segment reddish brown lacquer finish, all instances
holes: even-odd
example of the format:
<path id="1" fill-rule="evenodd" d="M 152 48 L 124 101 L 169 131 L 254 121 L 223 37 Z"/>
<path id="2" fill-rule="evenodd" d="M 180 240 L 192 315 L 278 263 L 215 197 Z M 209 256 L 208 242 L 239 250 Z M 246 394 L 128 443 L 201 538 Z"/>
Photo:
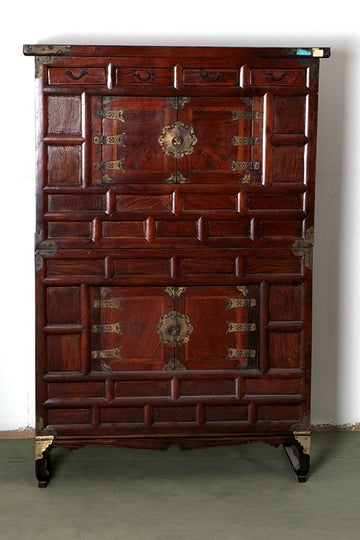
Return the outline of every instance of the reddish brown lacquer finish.
<path id="1" fill-rule="evenodd" d="M 37 475 L 40 487 L 48 484 L 47 459 L 50 446 L 78 447 L 90 443 L 148 448 L 167 448 L 171 443 L 187 448 L 261 440 L 277 446 L 283 443 L 300 481 L 305 481 L 309 466 L 310 418 L 311 290 L 317 103 L 319 57 L 329 57 L 329 49 L 295 49 L 61 46 L 25 45 L 24 54 L 36 55 L 37 113 L 37 232 L 36 263 L 37 331 Z"/>

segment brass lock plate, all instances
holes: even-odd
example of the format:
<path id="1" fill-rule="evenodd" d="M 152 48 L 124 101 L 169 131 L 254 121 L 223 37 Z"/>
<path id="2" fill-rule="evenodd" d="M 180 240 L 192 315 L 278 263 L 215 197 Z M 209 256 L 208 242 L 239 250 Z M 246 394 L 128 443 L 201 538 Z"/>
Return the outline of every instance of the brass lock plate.
<path id="1" fill-rule="evenodd" d="M 165 154 L 174 158 L 179 159 L 185 155 L 189 155 L 193 153 L 195 144 L 197 143 L 197 138 L 194 133 L 192 126 L 188 126 L 179 121 L 174 124 L 165 126 L 162 131 L 158 141 Z"/>

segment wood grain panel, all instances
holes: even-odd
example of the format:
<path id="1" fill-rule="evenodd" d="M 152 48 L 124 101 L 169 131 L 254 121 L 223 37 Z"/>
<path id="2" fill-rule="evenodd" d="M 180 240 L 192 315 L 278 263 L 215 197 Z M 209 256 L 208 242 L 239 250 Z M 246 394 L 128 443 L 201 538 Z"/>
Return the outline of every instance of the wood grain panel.
<path id="1" fill-rule="evenodd" d="M 80 96 L 67 96 L 51 95 L 47 97 L 48 119 L 48 124 L 47 133 L 60 135 L 65 134 L 81 135 L 81 100 Z"/>

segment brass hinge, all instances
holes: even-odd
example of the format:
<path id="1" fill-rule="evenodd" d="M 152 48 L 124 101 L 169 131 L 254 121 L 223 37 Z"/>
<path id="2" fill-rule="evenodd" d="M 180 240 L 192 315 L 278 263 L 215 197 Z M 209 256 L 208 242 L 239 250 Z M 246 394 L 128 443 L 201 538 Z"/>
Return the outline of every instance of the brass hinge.
<path id="1" fill-rule="evenodd" d="M 244 349 L 228 348 L 228 357 L 229 359 L 240 358 L 254 358 L 256 355 L 256 350 L 254 349 Z"/>
<path id="2" fill-rule="evenodd" d="M 116 358 L 121 359 L 121 347 L 116 347 L 118 348 L 110 349 L 96 350 L 91 352 L 91 358 L 96 359 L 101 359 Z"/>
<path id="3" fill-rule="evenodd" d="M 227 308 L 228 309 L 238 308 L 245 307 L 251 307 L 256 306 L 256 299 L 254 298 L 227 298 L 228 303 Z"/>
<path id="4" fill-rule="evenodd" d="M 239 136 L 233 135 L 232 137 L 232 141 L 231 146 L 246 145 L 256 145 L 260 144 L 260 139 L 259 137 L 255 137 Z"/>
<path id="5" fill-rule="evenodd" d="M 231 121 L 244 120 L 246 120 L 259 119 L 261 115 L 259 111 L 251 111 L 237 110 L 233 110 L 231 111 L 232 115 Z"/>
<path id="6" fill-rule="evenodd" d="M 96 118 L 108 119 L 113 120 L 117 120 L 123 122 L 125 122 L 124 115 L 124 110 L 119 109 L 121 110 L 95 110 L 94 114 Z"/>
<path id="7" fill-rule="evenodd" d="M 102 162 L 94 162 L 94 169 L 97 170 L 115 170 L 125 172 L 125 170 L 123 164 L 125 158 L 121 158 L 123 159 L 118 160 Z"/>
<path id="8" fill-rule="evenodd" d="M 122 309 L 121 302 L 121 297 L 113 297 L 115 298 L 105 299 L 106 298 L 98 299 L 94 300 L 93 305 L 94 308 L 115 309 L 121 310 Z"/>
<path id="9" fill-rule="evenodd" d="M 91 330 L 94 333 L 113 333 L 122 334 L 121 327 L 121 322 L 118 323 L 94 325 L 92 325 Z"/>
<path id="10" fill-rule="evenodd" d="M 258 170 L 260 167 L 260 162 L 250 162 L 236 161 L 232 161 L 231 164 L 230 170 L 235 172 L 241 170 Z"/>
<path id="11" fill-rule="evenodd" d="M 94 139 L 94 144 L 109 145 L 118 145 L 124 147 L 125 147 L 124 141 L 125 133 L 123 133 L 118 135 L 104 136 L 95 136 Z"/>
<path id="12" fill-rule="evenodd" d="M 256 331 L 256 324 L 254 323 L 239 323 L 227 321 L 226 322 L 228 326 L 226 332 L 226 334 L 237 332 L 251 332 Z"/>

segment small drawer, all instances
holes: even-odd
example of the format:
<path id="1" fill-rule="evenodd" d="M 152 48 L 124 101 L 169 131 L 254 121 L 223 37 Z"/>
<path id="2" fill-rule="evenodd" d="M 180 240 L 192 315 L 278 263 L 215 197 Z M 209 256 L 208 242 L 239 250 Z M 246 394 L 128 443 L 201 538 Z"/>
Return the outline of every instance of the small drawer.
<path id="1" fill-rule="evenodd" d="M 122 68 L 120 67 L 116 69 L 116 85 L 148 85 L 169 86 L 173 85 L 173 69 L 169 68 L 153 68 L 149 67 L 143 68 Z"/>
<path id="2" fill-rule="evenodd" d="M 267 68 L 263 69 L 250 69 L 250 86 L 267 86 L 271 85 L 298 86 L 306 86 L 306 71 L 302 69 L 276 69 Z"/>
<path id="3" fill-rule="evenodd" d="M 98 85 L 106 83 L 106 73 L 104 68 L 75 67 L 73 68 L 66 67 L 64 68 L 49 68 L 48 73 L 48 83 L 51 85 Z"/>
<path id="4" fill-rule="evenodd" d="M 206 85 L 229 86 L 237 86 L 239 79 L 239 71 L 236 69 L 218 69 L 210 68 L 212 69 L 192 68 L 184 68 L 183 73 L 183 85 Z"/>

